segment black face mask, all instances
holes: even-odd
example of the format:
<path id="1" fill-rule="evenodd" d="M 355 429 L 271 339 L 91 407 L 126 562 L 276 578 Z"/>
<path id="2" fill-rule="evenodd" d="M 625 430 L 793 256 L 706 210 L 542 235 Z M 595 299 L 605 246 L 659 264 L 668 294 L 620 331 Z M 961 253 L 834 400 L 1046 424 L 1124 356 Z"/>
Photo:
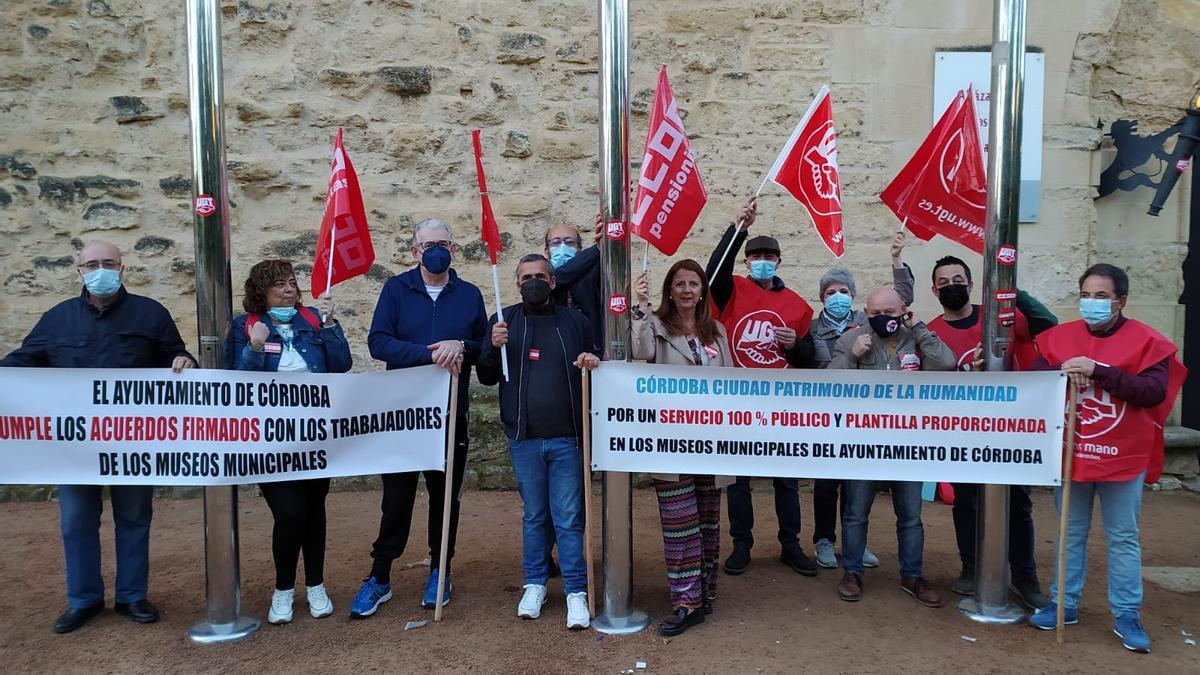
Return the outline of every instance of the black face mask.
<path id="1" fill-rule="evenodd" d="M 964 284 L 951 284 L 938 288 L 937 292 L 940 304 L 946 309 L 950 311 L 957 311 L 966 305 L 969 301 L 969 287 Z"/>
<path id="2" fill-rule="evenodd" d="M 538 307 L 546 304 L 550 297 L 551 292 L 551 288 L 548 282 L 542 279 L 534 278 L 523 281 L 520 287 L 523 304 L 529 307 Z"/>
<path id="3" fill-rule="evenodd" d="M 869 323 L 873 331 L 880 336 L 886 338 L 890 337 L 898 331 L 901 325 L 902 318 L 885 315 L 881 315 L 883 314 L 869 317 Z"/>

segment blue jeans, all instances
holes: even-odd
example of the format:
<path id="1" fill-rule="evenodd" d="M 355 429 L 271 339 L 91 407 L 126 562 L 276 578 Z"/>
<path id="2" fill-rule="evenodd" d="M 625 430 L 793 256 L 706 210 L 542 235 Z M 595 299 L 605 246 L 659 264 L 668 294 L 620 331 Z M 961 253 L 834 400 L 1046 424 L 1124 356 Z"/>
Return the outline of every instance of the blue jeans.
<path id="1" fill-rule="evenodd" d="M 1078 609 L 1086 576 L 1087 562 L 1087 541 L 1092 519 L 1093 506 L 1097 494 L 1101 505 L 1103 525 L 1107 544 L 1108 594 L 1111 613 L 1116 617 L 1127 612 L 1138 612 L 1142 606 L 1143 592 L 1139 532 L 1138 528 L 1143 488 L 1144 474 L 1128 481 L 1072 482 L 1067 529 L 1064 606 Z M 1055 488 L 1056 508 L 1061 515 L 1061 488 Z M 1057 599 L 1059 578 L 1050 587 L 1051 598 Z"/>
<path id="2" fill-rule="evenodd" d="M 548 525 L 552 525 L 557 541 L 565 593 L 585 592 L 587 575 L 583 546 L 584 515 L 582 509 L 584 487 L 581 451 L 577 439 L 570 437 L 545 439 L 509 440 L 509 449 L 524 509 L 523 522 L 523 567 L 525 584 L 545 585 L 548 577 L 549 551 L 552 544 L 547 537 Z"/>
<path id="3" fill-rule="evenodd" d="M 922 576 L 924 531 L 921 515 L 922 503 L 920 482 L 889 482 L 895 515 L 901 577 L 906 578 Z M 862 575 L 864 571 L 862 560 L 866 546 L 868 531 L 868 520 L 876 491 L 876 484 L 871 481 L 845 480 L 842 485 L 844 508 L 842 516 L 842 564 L 845 572 Z"/>
<path id="4" fill-rule="evenodd" d="M 102 486 L 62 485 L 58 490 L 61 518 L 61 530 L 64 544 L 69 605 L 73 608 L 85 608 L 104 602 L 104 582 L 101 572 L 100 519 L 102 511 Z M 115 534 L 116 564 L 116 579 L 115 598 L 117 602 L 129 603 L 146 599 L 149 568 L 149 535 L 152 512 L 153 486 L 111 486 L 110 490 Z"/>

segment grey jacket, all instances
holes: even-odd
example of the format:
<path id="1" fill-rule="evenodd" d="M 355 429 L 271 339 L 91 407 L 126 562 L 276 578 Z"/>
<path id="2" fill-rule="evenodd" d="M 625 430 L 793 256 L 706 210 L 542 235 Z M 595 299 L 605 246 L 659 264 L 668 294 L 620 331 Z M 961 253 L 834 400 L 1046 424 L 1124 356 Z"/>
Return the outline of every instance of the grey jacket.
<path id="1" fill-rule="evenodd" d="M 832 359 L 828 367 L 833 369 L 888 370 L 913 370 L 944 371 L 956 370 L 957 357 L 941 340 L 922 323 L 918 322 L 912 328 L 902 327 L 891 339 L 884 339 L 873 333 L 867 324 L 847 331 L 836 341 Z M 860 358 L 854 355 L 853 346 L 858 336 L 871 333 L 872 342 L 871 349 Z"/>
<path id="2" fill-rule="evenodd" d="M 813 321 L 810 333 L 814 340 L 814 365 L 818 368 L 828 368 L 832 358 L 835 345 L 842 333 L 826 320 L 823 309 Z M 912 305 L 914 298 L 914 278 L 910 269 L 906 264 L 901 268 L 893 268 L 893 287 L 906 305 Z M 847 330 L 854 327 L 867 325 L 867 318 L 864 310 L 853 310 L 848 318 Z"/>

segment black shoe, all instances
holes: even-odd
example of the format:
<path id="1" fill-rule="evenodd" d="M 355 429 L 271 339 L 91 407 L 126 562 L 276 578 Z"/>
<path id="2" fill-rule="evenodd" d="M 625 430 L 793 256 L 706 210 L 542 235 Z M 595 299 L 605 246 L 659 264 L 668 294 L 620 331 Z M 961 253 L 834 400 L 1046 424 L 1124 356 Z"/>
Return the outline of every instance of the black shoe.
<path id="1" fill-rule="evenodd" d="M 53 627 L 53 631 L 60 634 L 69 633 L 81 627 L 92 617 L 98 614 L 103 610 L 104 606 L 103 602 L 88 607 L 82 608 L 70 608 L 58 617 Z"/>
<path id="2" fill-rule="evenodd" d="M 814 561 L 805 555 L 800 547 L 798 547 L 784 549 L 781 554 L 780 561 L 792 568 L 796 573 L 806 576 L 817 576 L 817 566 Z"/>
<path id="3" fill-rule="evenodd" d="M 118 613 L 129 617 L 135 622 L 144 624 L 156 622 L 160 616 L 159 610 L 151 603 L 147 600 L 143 599 L 129 603 L 124 603 L 118 602 L 114 604 L 114 610 Z"/>
<path id="4" fill-rule="evenodd" d="M 951 586 L 951 591 L 957 594 L 970 597 L 975 595 L 976 584 L 974 570 L 964 568 L 961 572 L 960 575 Z"/>
<path id="5" fill-rule="evenodd" d="M 750 549 L 735 546 L 733 551 L 727 558 L 724 563 L 723 568 L 726 574 L 733 575 L 739 575 L 745 572 L 751 561 L 750 553 Z"/>
<path id="6" fill-rule="evenodd" d="M 691 627 L 699 624 L 705 622 L 705 612 L 701 609 L 692 610 L 689 614 L 687 609 L 680 608 L 675 611 L 675 612 L 664 619 L 659 625 L 659 630 L 660 634 L 666 637 L 673 637 L 681 634 Z"/>
<path id="7" fill-rule="evenodd" d="M 1051 604 L 1051 600 L 1042 593 L 1038 579 L 1036 577 L 1026 580 L 1020 580 L 1014 579 L 1012 582 L 1012 588 L 1026 607 L 1036 611 L 1040 610 Z"/>
<path id="8" fill-rule="evenodd" d="M 561 576 L 561 571 L 560 567 L 553 557 L 551 557 L 548 564 L 548 572 L 547 576 L 550 579 L 556 578 Z"/>
<path id="9" fill-rule="evenodd" d="M 715 598 L 705 598 L 702 602 L 702 610 L 704 615 L 710 615 L 713 613 L 714 609 Z"/>

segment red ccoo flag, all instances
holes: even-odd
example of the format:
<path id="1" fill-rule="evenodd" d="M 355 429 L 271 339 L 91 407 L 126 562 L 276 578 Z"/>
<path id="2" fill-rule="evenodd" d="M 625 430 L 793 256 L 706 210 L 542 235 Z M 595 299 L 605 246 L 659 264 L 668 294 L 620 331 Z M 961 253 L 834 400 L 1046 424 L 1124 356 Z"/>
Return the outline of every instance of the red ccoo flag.
<path id="1" fill-rule="evenodd" d="M 986 218 L 987 184 L 982 151 L 976 119 L 973 88 L 961 92 L 949 106 L 913 156 L 896 177 L 881 193 L 880 198 L 919 239 L 928 240 L 939 234 L 955 241 L 981 254 L 985 251 L 983 237 Z"/>
<path id="2" fill-rule="evenodd" d="M 836 257 L 841 257 L 845 251 L 842 229 L 840 183 L 836 143 L 836 132 L 833 120 L 829 86 L 823 85 L 778 157 L 767 178 L 784 188 L 804 205 L 821 239 Z"/>
<path id="3" fill-rule="evenodd" d="M 370 269 L 375 257 L 361 192 L 355 171 L 343 144 L 342 129 L 339 128 L 335 142 L 329 183 L 313 267 L 311 292 L 314 298 L 318 298 L 333 285 L 365 273 Z"/>
<path id="4" fill-rule="evenodd" d="M 633 231 L 654 246 L 665 255 L 673 255 L 697 219 L 707 200 L 707 196 L 666 74 L 664 65 L 660 71 L 642 165 L 631 221 Z"/>
<path id="5" fill-rule="evenodd" d="M 482 228 L 481 237 L 487 247 L 490 262 L 494 267 L 497 263 L 497 255 L 503 248 L 498 226 L 492 210 L 488 194 L 482 160 L 482 153 L 480 139 L 480 129 L 472 131 L 472 137 L 477 175 L 478 186 L 481 200 L 482 216 Z"/>

